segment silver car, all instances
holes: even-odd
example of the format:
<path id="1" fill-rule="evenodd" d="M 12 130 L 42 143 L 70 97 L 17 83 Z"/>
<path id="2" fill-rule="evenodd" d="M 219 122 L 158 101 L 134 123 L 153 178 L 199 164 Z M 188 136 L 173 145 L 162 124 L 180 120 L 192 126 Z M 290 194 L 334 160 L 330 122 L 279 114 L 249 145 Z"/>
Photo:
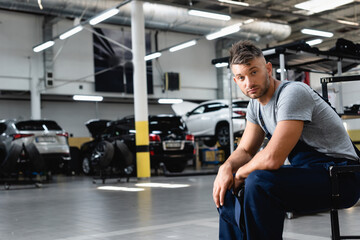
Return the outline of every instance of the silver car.
<path id="1" fill-rule="evenodd" d="M 71 159 L 70 154 L 70 150 L 68 142 L 68 135 L 55 121 L 49 120 L 31 120 L 19 121 L 12 119 L 8 120 L 0 120 L 0 149 L 2 153 L 3 162 L 10 154 L 14 155 L 14 151 L 30 151 L 33 156 L 35 153 L 44 159 L 46 167 L 49 170 L 63 168 L 68 165 L 68 163 Z"/>

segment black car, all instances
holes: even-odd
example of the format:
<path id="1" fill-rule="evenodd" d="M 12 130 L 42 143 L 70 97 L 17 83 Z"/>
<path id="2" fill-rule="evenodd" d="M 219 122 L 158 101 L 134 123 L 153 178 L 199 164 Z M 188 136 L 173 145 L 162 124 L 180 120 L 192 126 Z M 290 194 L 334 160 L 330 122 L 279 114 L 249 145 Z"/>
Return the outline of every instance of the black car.
<path id="1" fill-rule="evenodd" d="M 85 174 L 90 174 L 94 171 L 107 168 L 117 173 L 130 174 L 134 174 L 136 160 L 135 127 L 134 116 L 129 116 L 116 121 L 102 120 L 89 120 L 86 124 L 94 139 L 93 141 L 84 143 L 81 147 L 82 159 L 82 167 Z M 194 136 L 189 133 L 186 126 L 181 117 L 170 115 L 154 115 L 149 117 L 149 149 L 151 166 L 156 172 L 162 162 L 169 171 L 174 172 L 180 172 L 184 170 L 189 160 L 194 158 Z"/>

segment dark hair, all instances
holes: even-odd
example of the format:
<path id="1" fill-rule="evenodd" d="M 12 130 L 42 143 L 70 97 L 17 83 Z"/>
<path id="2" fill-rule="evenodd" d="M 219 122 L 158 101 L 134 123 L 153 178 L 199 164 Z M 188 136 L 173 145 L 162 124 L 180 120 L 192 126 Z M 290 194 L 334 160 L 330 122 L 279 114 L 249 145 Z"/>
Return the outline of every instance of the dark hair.
<path id="1" fill-rule="evenodd" d="M 263 57 L 263 55 L 261 49 L 260 49 L 254 45 L 254 43 L 248 40 L 243 40 L 233 44 L 230 50 L 230 54 L 229 63 L 231 67 L 234 64 L 247 64 L 252 60 L 259 57 Z"/>

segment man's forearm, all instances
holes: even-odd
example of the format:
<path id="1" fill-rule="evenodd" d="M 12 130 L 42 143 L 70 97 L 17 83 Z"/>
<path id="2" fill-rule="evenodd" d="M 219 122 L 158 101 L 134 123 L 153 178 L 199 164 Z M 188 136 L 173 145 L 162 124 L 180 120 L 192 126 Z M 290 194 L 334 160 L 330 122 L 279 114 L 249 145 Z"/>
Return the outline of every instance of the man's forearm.
<path id="1" fill-rule="evenodd" d="M 234 173 L 242 166 L 251 160 L 252 156 L 244 150 L 242 148 L 238 147 L 229 157 L 223 165 L 222 167 L 228 167 L 231 169 L 232 173 Z"/>

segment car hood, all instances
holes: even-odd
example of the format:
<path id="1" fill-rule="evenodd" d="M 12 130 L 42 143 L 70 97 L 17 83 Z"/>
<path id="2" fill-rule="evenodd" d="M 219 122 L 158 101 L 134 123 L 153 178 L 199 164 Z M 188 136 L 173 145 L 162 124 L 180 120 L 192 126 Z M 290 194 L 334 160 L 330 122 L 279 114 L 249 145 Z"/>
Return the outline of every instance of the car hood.
<path id="1" fill-rule="evenodd" d="M 171 105 L 172 108 L 176 115 L 181 116 L 185 115 L 188 112 L 192 110 L 198 106 L 200 105 L 192 102 L 190 102 L 184 101 L 184 102 L 176 104 Z"/>
<path id="2" fill-rule="evenodd" d="M 94 119 L 87 121 L 85 124 L 91 134 L 93 138 L 95 138 L 103 132 L 107 126 L 108 122 L 110 122 L 110 120 L 98 119 Z"/>

